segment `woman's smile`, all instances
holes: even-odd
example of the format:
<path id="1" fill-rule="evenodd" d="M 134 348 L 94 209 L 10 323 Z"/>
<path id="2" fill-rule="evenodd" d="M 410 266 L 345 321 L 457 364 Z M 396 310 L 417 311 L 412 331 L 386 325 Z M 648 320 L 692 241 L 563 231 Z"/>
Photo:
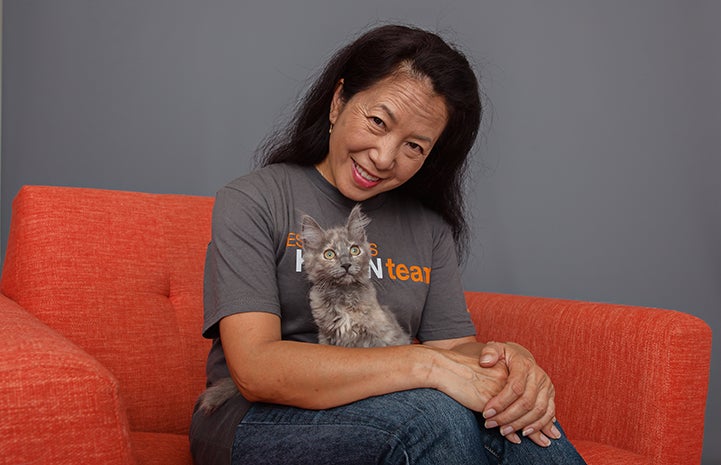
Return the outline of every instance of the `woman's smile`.
<path id="1" fill-rule="evenodd" d="M 374 187 L 379 184 L 382 180 L 381 178 L 373 176 L 361 167 L 358 163 L 351 159 L 353 163 L 352 162 L 353 173 L 353 177 L 357 184 L 364 188 L 369 189 Z"/>

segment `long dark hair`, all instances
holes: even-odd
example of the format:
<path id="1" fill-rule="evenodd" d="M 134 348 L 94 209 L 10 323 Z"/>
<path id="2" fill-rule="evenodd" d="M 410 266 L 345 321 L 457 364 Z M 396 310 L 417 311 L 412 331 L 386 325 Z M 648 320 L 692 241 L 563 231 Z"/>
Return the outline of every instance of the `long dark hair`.
<path id="1" fill-rule="evenodd" d="M 412 72 L 430 79 L 435 92 L 444 98 L 449 114 L 447 125 L 422 167 L 411 179 L 396 189 L 419 200 L 425 205 L 442 216 L 451 225 L 460 261 L 463 260 L 468 237 L 467 223 L 465 218 L 464 187 L 468 156 L 478 133 L 482 112 L 477 78 L 465 56 L 450 46 L 436 34 L 417 28 L 399 25 L 385 25 L 370 30 L 335 54 L 300 103 L 294 117 L 284 129 L 274 133 L 260 146 L 259 161 L 262 166 L 283 162 L 304 165 L 316 165 L 326 157 L 329 147 L 329 111 L 336 84 L 343 78 L 342 99 L 347 102 L 356 93 L 369 88 L 401 67 L 409 67 Z"/>

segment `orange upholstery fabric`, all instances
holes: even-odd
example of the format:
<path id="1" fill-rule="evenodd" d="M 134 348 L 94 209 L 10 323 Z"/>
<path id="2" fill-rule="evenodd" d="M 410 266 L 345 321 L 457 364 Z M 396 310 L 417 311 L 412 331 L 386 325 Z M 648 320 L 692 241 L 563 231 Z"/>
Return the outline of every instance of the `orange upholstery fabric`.
<path id="1" fill-rule="evenodd" d="M 193 403 L 204 387 L 204 363 L 210 343 L 201 338 L 203 262 L 209 235 L 213 198 L 72 188 L 25 186 L 14 200 L 10 235 L 0 288 L 0 464 L 191 464 L 187 435 Z M 653 309 L 481 293 L 467 293 L 468 304 L 482 340 L 515 340 L 529 347 L 551 375 L 557 388 L 558 416 L 590 465 L 699 463 L 710 354 L 710 329 L 691 315 Z"/>
<path id="2" fill-rule="evenodd" d="M 2 278 L 2 292 L 55 331 L 63 340 L 107 372 L 107 377 L 114 382 L 122 406 L 114 412 L 125 420 L 124 435 L 134 432 L 176 434 L 184 440 L 186 463 L 190 462 L 186 439 L 193 403 L 204 386 L 204 364 L 210 344 L 199 336 L 202 323 L 202 278 L 205 249 L 210 237 L 211 198 L 170 195 L 157 195 L 73 188 L 25 187 L 14 200 L 11 229 Z M 71 452 L 77 444 L 96 442 L 95 436 L 88 431 L 67 432 L 75 439 L 57 445 Z M 146 446 L 138 452 L 138 463 L 156 463 L 142 458 L 144 450 L 150 457 L 160 452 Z M 60 365 L 56 377 L 70 384 L 72 375 Z M 22 399 L 8 400 L 2 395 L 2 410 L 13 408 Z M 40 400 L 43 386 L 36 386 L 31 400 Z M 58 402 L 48 390 L 45 400 Z M 35 363 L 45 364 L 45 357 L 38 357 Z M 46 384 L 56 384 L 56 379 L 48 378 Z M 90 387 L 78 385 L 75 389 L 81 391 Z M 25 433 L 34 432 L 31 423 Z"/>
<path id="3" fill-rule="evenodd" d="M 708 386 L 711 344 L 711 328 L 698 318 L 675 311 L 607 304 L 495 294 L 468 294 L 468 301 L 480 340 L 515 341 L 530 349 L 540 365 L 549 373 L 557 390 L 557 414 L 569 437 L 579 440 L 577 446 L 589 463 L 642 463 L 637 456 L 646 457 L 653 465 L 698 464 L 701 460 L 705 405 Z M 605 453 L 617 455 L 617 459 L 606 462 Z M 622 452 L 636 455 L 622 460 Z"/>
<path id="4" fill-rule="evenodd" d="M 0 464 L 28 464 L 101 463 L 116 465 L 132 463 L 126 410 L 120 396 L 118 383 L 109 371 L 95 359 L 6 297 L 0 295 L 0 407 Z"/>

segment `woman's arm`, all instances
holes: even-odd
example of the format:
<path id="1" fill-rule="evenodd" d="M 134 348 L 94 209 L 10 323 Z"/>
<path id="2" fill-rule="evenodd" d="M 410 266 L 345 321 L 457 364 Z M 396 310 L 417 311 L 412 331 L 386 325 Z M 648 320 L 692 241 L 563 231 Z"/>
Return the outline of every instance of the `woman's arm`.
<path id="1" fill-rule="evenodd" d="M 506 382 L 506 369 L 500 363 L 491 367 L 480 367 L 478 359 L 461 353 L 417 344 L 413 345 L 365 349 L 348 348 L 280 340 L 280 319 L 274 314 L 257 312 L 235 314 L 221 319 L 220 333 L 230 372 L 240 391 L 248 400 L 278 403 L 313 409 L 330 408 L 372 396 L 416 388 L 432 388 L 440 390 L 467 407 L 480 412 L 490 399 L 501 391 Z"/>
<path id="2" fill-rule="evenodd" d="M 500 364 L 508 368 L 508 380 L 502 391 L 492 398 L 482 410 L 486 427 L 491 428 L 499 426 L 503 435 L 511 442 L 519 443 L 521 438 L 514 432 L 519 431 L 539 445 L 546 447 L 550 444 L 548 437 L 558 439 L 561 435 L 553 423 L 555 417 L 554 388 L 548 376 L 536 363 L 532 355 L 523 347 L 514 343 L 502 343 L 490 342 L 486 344 L 478 343 L 473 336 L 463 338 L 435 341 L 427 341 L 425 345 L 455 351 L 477 359 L 480 366 L 488 367 Z"/>

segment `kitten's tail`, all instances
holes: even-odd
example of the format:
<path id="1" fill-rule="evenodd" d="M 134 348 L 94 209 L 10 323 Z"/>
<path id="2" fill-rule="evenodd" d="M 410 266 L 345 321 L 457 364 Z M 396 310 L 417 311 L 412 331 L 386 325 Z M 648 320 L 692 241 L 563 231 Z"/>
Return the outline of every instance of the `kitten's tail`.
<path id="1" fill-rule="evenodd" d="M 214 384 L 203 392 L 199 398 L 200 403 L 199 408 L 205 415 L 210 415 L 219 407 L 228 400 L 234 396 L 240 394 L 232 378 L 228 377 L 219 380 Z"/>

